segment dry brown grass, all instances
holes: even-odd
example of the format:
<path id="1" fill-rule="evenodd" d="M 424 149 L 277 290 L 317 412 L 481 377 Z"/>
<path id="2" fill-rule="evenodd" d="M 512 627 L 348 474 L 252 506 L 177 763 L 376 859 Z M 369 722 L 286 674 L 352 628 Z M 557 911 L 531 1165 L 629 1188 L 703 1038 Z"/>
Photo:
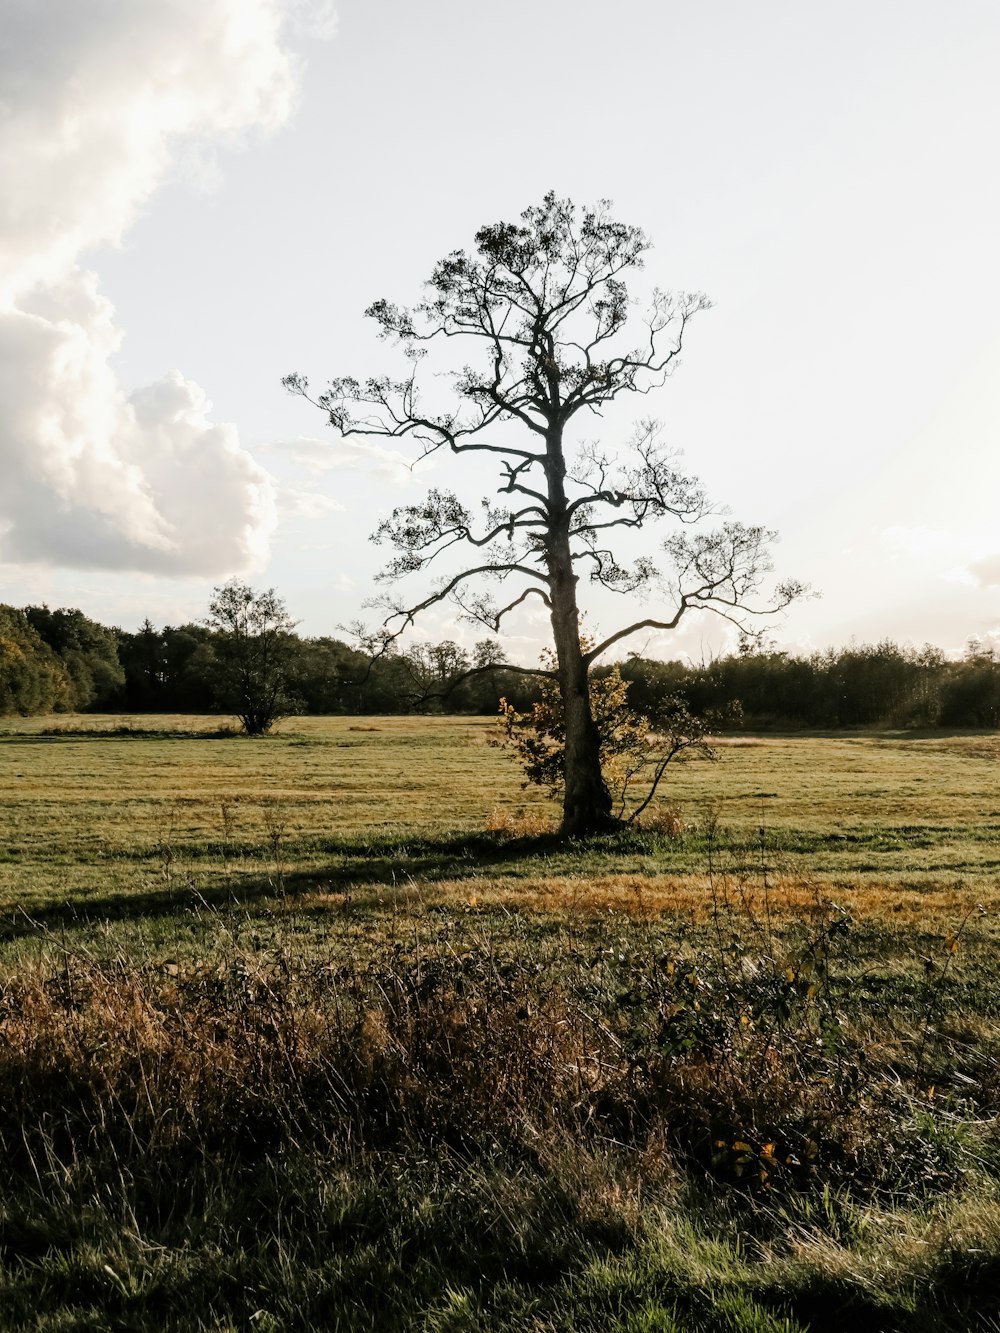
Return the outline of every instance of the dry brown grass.
<path id="1" fill-rule="evenodd" d="M 660 919 L 703 926 L 711 921 L 716 911 L 712 876 L 705 874 L 610 873 L 507 876 L 501 874 L 477 875 L 474 880 L 442 878 L 429 882 L 412 881 L 386 890 L 385 905 L 421 912 L 433 905 L 456 908 L 470 903 L 482 909 L 499 907 L 530 914 L 601 917 L 614 912 L 635 919 Z M 778 926 L 801 920 L 818 902 L 837 901 L 867 923 L 945 931 L 979 903 L 991 918 L 1000 914 L 1000 886 L 977 886 L 986 891 L 971 899 L 967 885 L 946 880 L 917 888 L 903 888 L 897 883 L 861 882 L 836 886 L 776 873 L 768 884 L 768 910 Z M 352 900 L 352 886 L 336 892 L 309 891 L 273 909 L 289 913 L 325 907 L 341 909 Z M 748 885 L 744 893 L 747 905 L 763 911 L 763 893 L 759 886 Z M 359 883 L 353 892 L 367 887 Z"/>
<path id="2" fill-rule="evenodd" d="M 566 950 L 556 940 L 547 952 L 516 937 L 505 943 L 486 930 L 442 934 L 435 944 L 379 949 L 327 961 L 297 961 L 292 937 L 268 956 L 223 945 L 209 961 L 146 963 L 72 956 L 20 968 L 0 985 L 0 1146 L 19 1171 L 86 1153 L 114 1166 L 204 1152 L 253 1159 L 289 1145 L 321 1144 L 344 1153 L 446 1145 L 470 1154 L 537 1152 L 541 1144 L 618 1142 L 659 1174 L 695 1163 L 724 1180 L 852 1179 L 904 1183 L 925 1167 L 909 1120 L 956 1058 L 964 1069 L 963 1106 L 976 1090 L 982 1124 L 1000 1093 L 994 1021 L 956 1026 L 938 1013 L 930 1047 L 920 1033 L 921 1016 L 885 1012 L 853 1029 L 827 994 L 844 915 L 813 900 L 802 909 L 808 929 L 790 955 L 770 932 L 765 903 L 740 898 L 723 905 L 743 934 L 743 952 L 732 956 L 728 942 L 665 953 L 650 943 Z M 628 897 L 632 884 L 607 883 L 561 904 L 564 913 L 598 911 L 601 890 Z"/>
<path id="3" fill-rule="evenodd" d="M 517 811 L 495 805 L 485 823 L 487 831 L 509 839 L 548 836 L 556 833 L 558 826 L 558 819 L 553 815 L 537 810 L 527 811 L 522 809 Z"/>
<path id="4" fill-rule="evenodd" d="M 648 833 L 653 833 L 672 839 L 678 839 L 692 830 L 694 824 L 678 809 L 662 803 L 656 806 L 651 806 L 636 822 L 635 826 Z"/>

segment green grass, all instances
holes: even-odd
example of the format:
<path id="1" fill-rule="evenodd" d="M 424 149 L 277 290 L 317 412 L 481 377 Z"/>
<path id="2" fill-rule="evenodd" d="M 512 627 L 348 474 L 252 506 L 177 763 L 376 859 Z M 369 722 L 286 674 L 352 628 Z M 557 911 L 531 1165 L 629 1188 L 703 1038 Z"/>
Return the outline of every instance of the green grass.
<path id="1" fill-rule="evenodd" d="M 545 834 L 513 839 L 509 827 L 550 812 L 476 718 L 292 719 L 263 741 L 219 735 L 217 718 L 88 718 L 0 722 L 0 1155 L 0 1329 L 548 1329 L 768 1333 L 1000 1330 L 1000 1000 L 998 948 L 996 737 L 987 735 L 733 737 L 719 763 L 678 766 L 664 796 L 688 822 L 680 838 L 639 830 L 568 846 Z"/>
<path id="2" fill-rule="evenodd" d="M 268 739 L 219 738 L 217 719 L 175 718 L 132 720 L 89 718 L 0 722 L 0 905 L 26 910 L 58 900 L 85 903 L 140 887 L 148 893 L 187 877 L 206 887 L 264 873 L 349 884 L 357 856 L 482 833 L 494 810 L 513 818 L 553 811 L 540 793 L 521 791 L 518 771 L 507 754 L 488 745 L 494 730 L 488 718 L 291 719 Z M 704 873 L 706 822 L 713 818 L 738 839 L 753 838 L 761 826 L 785 873 L 847 891 L 884 886 L 947 895 L 949 885 L 989 897 L 1000 865 L 1000 796 L 995 779 L 1000 743 L 991 735 L 921 736 L 876 735 L 733 738 L 721 747 L 721 762 L 678 765 L 667 782 L 662 803 L 679 807 L 692 827 L 691 836 L 659 846 L 654 867 L 664 874 L 695 878 Z M 646 854 L 628 859 L 617 844 L 608 856 L 547 848 L 518 860 L 518 876 L 650 870 Z M 430 875 L 444 875 L 455 858 L 431 855 Z"/>

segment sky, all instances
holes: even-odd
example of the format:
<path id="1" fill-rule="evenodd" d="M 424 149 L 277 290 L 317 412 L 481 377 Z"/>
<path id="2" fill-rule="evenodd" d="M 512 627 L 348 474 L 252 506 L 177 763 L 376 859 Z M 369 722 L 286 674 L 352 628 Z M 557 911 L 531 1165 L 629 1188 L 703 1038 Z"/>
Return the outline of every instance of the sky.
<path id="1" fill-rule="evenodd" d="M 470 243 L 482 223 L 513 218 L 551 189 L 584 204 L 605 197 L 654 241 L 646 269 L 661 288 L 707 292 L 714 305 L 693 322 L 681 364 L 661 392 L 639 405 L 733 517 L 777 529 L 776 573 L 808 582 L 820 595 L 792 605 L 770 634 L 798 652 L 886 638 L 959 652 L 970 637 L 1000 635 L 1000 177 L 995 162 L 1000 133 L 1000 10 L 993 0 L 843 0 L 837 7 L 792 0 L 618 0 L 507 0 L 93 0 L 0 0 L 0 602 L 74 607 L 123 628 L 203 619 L 212 588 L 234 574 L 281 594 L 304 635 L 334 634 L 359 617 L 385 555 L 367 537 L 392 507 L 418 499 L 429 486 L 483 485 L 440 461 L 415 468 L 404 446 L 337 440 L 315 408 L 282 390 L 282 375 L 364 375 L 392 364 L 363 310 L 378 296 L 412 304 L 438 257 Z M 704 618 L 637 646 L 661 656 L 705 657 L 728 643 Z M 534 662 L 547 634 L 537 611 L 512 624 L 512 659 Z M 423 637 L 471 642 L 480 635 L 439 609 L 420 626 Z M 587 628 L 614 631 L 622 610 L 594 602 Z M 625 444 L 630 424 L 617 416 L 600 439 L 609 450 Z"/>

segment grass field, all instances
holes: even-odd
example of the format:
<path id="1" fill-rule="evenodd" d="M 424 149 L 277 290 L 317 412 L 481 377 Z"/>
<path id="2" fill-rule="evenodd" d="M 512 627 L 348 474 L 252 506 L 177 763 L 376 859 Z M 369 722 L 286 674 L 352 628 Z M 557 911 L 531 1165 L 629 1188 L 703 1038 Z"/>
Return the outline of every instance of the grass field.
<path id="1" fill-rule="evenodd" d="M 22 910 L 54 901 L 99 902 L 111 895 L 189 877 L 207 885 L 280 869 L 285 878 L 350 886 L 350 863 L 357 849 L 394 851 L 429 839 L 440 844 L 485 831 L 495 811 L 514 818 L 555 813 L 540 793 L 520 790 L 518 771 L 506 753 L 490 747 L 491 721 L 465 718 L 293 719 L 268 739 L 218 738 L 218 719 L 176 718 L 130 720 L 90 717 L 80 720 L 0 721 L 0 813 L 5 831 L 0 849 L 0 904 Z M 608 864 L 618 873 L 662 873 L 698 880 L 707 865 L 702 831 L 713 821 L 745 840 L 763 834 L 772 852 L 793 876 L 842 891 L 922 895 L 907 911 L 939 901 L 949 911 L 969 892 L 989 897 L 1000 865 L 1000 739 L 987 735 L 870 735 L 730 738 L 720 745 L 721 762 L 677 765 L 660 803 L 679 807 L 693 834 L 631 861 L 616 846 Z M 571 877 L 580 855 L 547 848 L 521 866 L 523 879 L 549 868 Z"/>
<path id="2" fill-rule="evenodd" d="M 0 1329 L 603 1329 L 801 1333 L 806 1330 L 1000 1329 L 1000 987 L 997 983 L 1000 740 L 993 733 L 727 737 L 717 762 L 677 766 L 661 801 L 685 822 L 678 836 L 650 828 L 567 846 L 544 832 L 551 804 L 521 789 L 512 759 L 489 745 L 492 723 L 470 718 L 292 719 L 261 741 L 218 734 L 218 718 L 0 720 L 0 1146 L 9 1178 L 0 1197 Z"/>

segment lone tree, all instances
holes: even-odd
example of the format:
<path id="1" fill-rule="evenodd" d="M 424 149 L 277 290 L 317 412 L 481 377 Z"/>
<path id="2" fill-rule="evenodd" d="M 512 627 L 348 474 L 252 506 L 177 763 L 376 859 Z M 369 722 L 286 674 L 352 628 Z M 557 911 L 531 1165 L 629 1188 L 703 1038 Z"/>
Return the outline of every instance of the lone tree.
<path id="1" fill-rule="evenodd" d="M 650 805 L 669 765 L 696 757 L 715 761 L 718 756 L 708 733 L 740 720 L 743 711 L 736 703 L 695 716 L 683 695 L 675 693 L 660 696 L 646 713 L 637 712 L 629 702 L 630 681 L 624 679 L 617 663 L 608 671 L 590 675 L 590 707 L 600 737 L 602 770 L 617 806 L 615 814 L 625 824 L 637 823 Z M 505 698 L 501 700 L 498 721 L 501 738 L 490 743 L 512 748 L 525 774 L 522 786 L 539 785 L 555 796 L 561 796 L 564 785 L 565 727 L 557 680 L 551 678 L 543 681 L 538 698 L 527 712 L 521 712 Z"/>
<path id="2" fill-rule="evenodd" d="M 385 651 L 426 609 L 451 599 L 468 619 L 499 633 L 506 616 L 534 597 L 544 603 L 551 621 L 555 666 L 533 672 L 557 681 L 566 726 L 562 834 L 584 835 L 616 826 L 588 689 L 589 668 L 609 648 L 641 630 L 670 630 L 693 608 L 711 608 L 746 629 L 748 615 L 774 612 L 799 595 L 801 585 L 785 582 L 760 606 L 754 601 L 771 566 L 766 549 L 774 533 L 730 521 L 713 532 L 685 533 L 683 527 L 707 516 L 710 508 L 699 482 L 681 472 L 652 421 L 640 423 L 626 449 L 570 440 L 570 423 L 596 416 L 623 393 L 644 394 L 662 384 L 679 356 L 689 321 L 709 304 L 704 295 L 654 293 L 644 317 L 636 316 L 625 278 L 641 267 L 649 243 L 642 230 L 612 220 L 606 200 L 582 210 L 550 193 L 514 221 L 480 228 L 473 253 L 456 250 L 435 265 L 424 299 L 411 310 L 379 299 L 368 310 L 383 336 L 400 344 L 411 365 L 404 377 L 336 378 L 315 398 L 302 374 L 286 376 L 285 387 L 317 404 L 341 435 L 413 439 L 421 457 L 447 450 L 458 459 L 490 458 L 500 471 L 499 502 L 483 499 L 477 516 L 450 490 L 434 488 L 421 503 L 397 507 L 372 536 L 397 552 L 380 577 L 386 583 L 436 567 L 443 573 L 431 590 L 413 600 L 383 597 L 384 621 L 369 639 L 373 651 Z M 644 605 L 644 613 L 592 644 L 581 645 L 578 587 L 581 577 Z M 445 404 L 432 401 L 442 377 L 433 377 L 428 400 L 418 389 L 418 372 L 435 347 L 455 338 L 471 358 L 450 375 L 452 393 Z M 611 544 L 617 530 L 642 529 L 658 519 L 682 524 L 663 544 L 664 566 L 645 554 L 630 559 Z M 641 318 L 641 337 L 629 333 Z"/>
<path id="3" fill-rule="evenodd" d="M 288 688 L 288 671 L 294 646 L 293 631 L 295 624 L 287 612 L 284 601 L 271 589 L 260 592 L 234 578 L 214 589 L 207 624 L 217 635 L 215 647 L 219 663 L 223 701 L 239 718 L 248 736 L 264 735 L 280 717 L 299 710 Z"/>

